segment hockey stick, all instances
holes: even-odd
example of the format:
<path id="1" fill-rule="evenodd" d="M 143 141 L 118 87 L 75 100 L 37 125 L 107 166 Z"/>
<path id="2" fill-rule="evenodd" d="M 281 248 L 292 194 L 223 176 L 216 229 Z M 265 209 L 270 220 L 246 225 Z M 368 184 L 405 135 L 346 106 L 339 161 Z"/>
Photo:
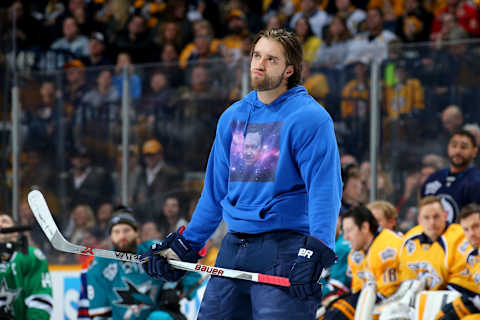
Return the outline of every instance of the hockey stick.
<path id="1" fill-rule="evenodd" d="M 136 254 L 87 247 L 80 245 L 74 244 L 66 240 L 60 232 L 53 218 L 46 202 L 41 192 L 36 189 L 28 193 L 28 202 L 37 221 L 45 234 L 54 248 L 60 251 L 71 253 L 105 258 L 130 262 L 141 263 L 146 262 L 139 259 L 140 255 Z M 283 277 L 242 271 L 210 266 L 174 260 L 167 260 L 172 267 L 186 271 L 203 272 L 211 275 L 251 281 L 256 282 L 281 286 L 290 287 L 289 278 Z"/>

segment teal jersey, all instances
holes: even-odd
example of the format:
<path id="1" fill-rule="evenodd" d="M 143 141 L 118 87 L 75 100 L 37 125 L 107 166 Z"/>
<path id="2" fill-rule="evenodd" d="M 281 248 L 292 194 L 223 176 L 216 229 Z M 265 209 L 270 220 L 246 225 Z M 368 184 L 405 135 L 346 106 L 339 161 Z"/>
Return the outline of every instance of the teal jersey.
<path id="1" fill-rule="evenodd" d="M 177 283 L 166 282 L 162 280 L 154 279 L 147 275 L 144 271 L 141 264 L 101 258 L 94 259 L 87 272 L 87 292 L 89 303 L 89 316 L 95 319 L 128 319 L 132 320 L 145 319 L 155 310 L 163 310 L 159 304 L 163 290 L 176 288 Z M 200 276 L 195 273 L 189 273 L 182 279 L 185 291 L 191 286 L 197 282 L 193 279 L 199 280 Z M 145 253 L 153 242 L 149 241 L 139 245 L 136 253 L 141 254 Z"/>
<path id="2" fill-rule="evenodd" d="M 27 256 L 16 250 L 9 261 L 0 262 L 0 314 L 7 315 L 16 320 L 45 320 L 50 319 L 50 315 L 52 311 L 53 305 L 51 278 L 49 273 L 47 260 L 41 250 L 33 247 L 29 247 Z"/>
<path id="3" fill-rule="evenodd" d="M 345 287 L 349 288 L 351 279 L 347 272 L 348 262 L 348 255 L 350 251 L 351 247 L 349 242 L 344 239 L 343 232 L 337 237 L 335 244 L 335 252 L 337 256 L 337 260 L 335 264 L 330 267 L 330 276 L 329 278 L 332 283 L 329 283 L 323 286 L 322 293 L 324 297 L 334 292 L 338 289 L 339 283 L 344 285 Z"/>

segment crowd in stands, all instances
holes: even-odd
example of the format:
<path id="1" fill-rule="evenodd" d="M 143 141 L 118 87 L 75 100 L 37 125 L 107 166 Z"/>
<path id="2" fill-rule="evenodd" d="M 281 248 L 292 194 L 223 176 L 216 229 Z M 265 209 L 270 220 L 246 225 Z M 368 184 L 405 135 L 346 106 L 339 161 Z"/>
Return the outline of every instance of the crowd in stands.
<path id="1" fill-rule="evenodd" d="M 128 204 L 136 209 L 145 239 L 162 236 L 188 221 L 199 195 L 202 177 L 219 114 L 230 104 L 242 97 L 248 78 L 250 46 L 254 36 L 260 29 L 287 28 L 298 34 L 304 50 L 303 77 L 305 88 L 327 109 L 334 120 L 345 173 L 343 204 L 348 207 L 367 203 L 370 186 L 369 148 L 371 63 L 380 63 L 380 98 L 381 119 L 377 198 L 391 202 L 398 212 L 398 231 L 406 231 L 416 223 L 416 207 L 422 186 L 432 173 L 448 165 L 447 147 L 451 134 L 461 128 L 468 130 L 480 142 L 477 81 L 480 68 L 480 43 L 475 40 L 480 34 L 479 2 L 467 0 L 266 0 L 261 1 L 169 0 L 11 0 L 0 3 L 0 69 L 4 70 L 11 59 L 15 61 L 20 77 L 23 136 L 22 142 L 21 177 L 23 194 L 32 185 L 38 185 L 46 192 L 58 223 L 70 241 L 107 246 L 103 232 L 115 206 L 122 203 L 121 103 L 127 87 L 131 130 L 127 184 Z M 20 206 L 19 217 L 26 223 L 33 222 L 24 200 Z M 32 232 L 32 241 L 41 245 L 36 233 Z M 58 256 L 59 262 L 64 262 L 72 257 Z M 12 56 L 13 42 L 18 55 Z M 3 188 L 10 191 L 8 182 Z"/>

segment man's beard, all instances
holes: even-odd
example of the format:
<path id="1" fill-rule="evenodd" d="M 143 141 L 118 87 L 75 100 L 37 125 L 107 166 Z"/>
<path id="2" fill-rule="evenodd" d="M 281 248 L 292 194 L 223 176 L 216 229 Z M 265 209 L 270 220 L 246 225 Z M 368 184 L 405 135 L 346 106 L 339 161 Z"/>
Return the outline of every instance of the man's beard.
<path id="1" fill-rule="evenodd" d="M 472 159 L 465 158 L 457 155 L 456 157 L 461 159 L 460 163 L 459 161 L 457 161 L 455 162 L 453 158 L 454 157 L 449 157 L 450 164 L 454 167 L 457 168 L 462 168 L 468 166 L 471 162 Z"/>
<path id="2" fill-rule="evenodd" d="M 263 79 L 255 79 L 251 73 L 251 85 L 254 90 L 261 91 L 266 91 L 276 89 L 282 84 L 284 74 L 286 70 L 286 67 L 281 74 L 281 75 L 276 78 L 267 76 L 265 72 Z"/>
<path id="3" fill-rule="evenodd" d="M 113 243 L 113 244 L 115 251 L 131 253 L 136 253 L 137 249 L 137 246 L 136 239 L 134 239 L 123 246 L 122 246 L 116 243 Z"/>

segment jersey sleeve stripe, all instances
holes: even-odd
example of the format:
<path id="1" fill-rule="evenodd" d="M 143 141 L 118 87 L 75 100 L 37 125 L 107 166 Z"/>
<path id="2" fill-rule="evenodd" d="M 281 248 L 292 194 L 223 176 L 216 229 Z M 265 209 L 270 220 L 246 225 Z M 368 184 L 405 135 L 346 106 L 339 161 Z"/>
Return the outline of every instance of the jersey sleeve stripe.
<path id="1" fill-rule="evenodd" d="M 97 316 L 105 316 L 111 314 L 111 307 L 99 307 L 97 308 L 90 308 L 89 311 L 90 316 L 94 317 Z"/>
<path id="2" fill-rule="evenodd" d="M 50 295 L 42 294 L 40 295 L 32 295 L 25 299 L 25 305 L 29 308 L 34 308 L 38 309 L 43 310 L 51 314 L 51 313 L 53 309 L 53 299 Z"/>

